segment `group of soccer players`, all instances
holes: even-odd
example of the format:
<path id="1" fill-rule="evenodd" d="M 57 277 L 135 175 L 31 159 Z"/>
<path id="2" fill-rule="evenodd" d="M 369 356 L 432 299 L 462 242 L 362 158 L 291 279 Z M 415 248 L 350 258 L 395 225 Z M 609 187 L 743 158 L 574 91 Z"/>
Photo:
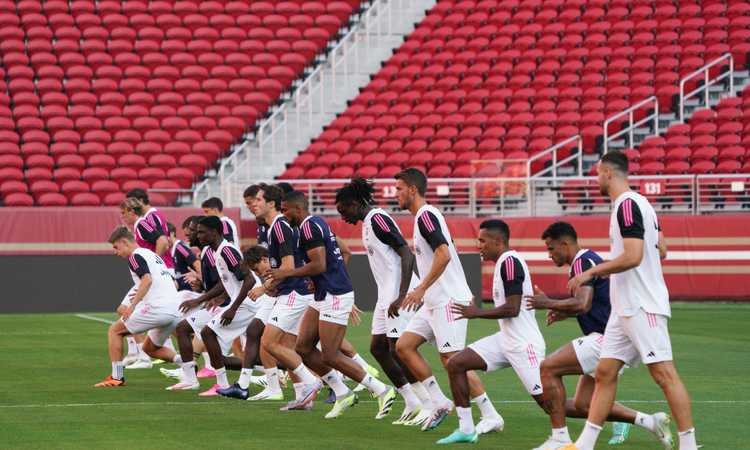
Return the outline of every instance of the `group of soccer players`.
<path id="1" fill-rule="evenodd" d="M 538 449 L 593 450 L 605 420 L 618 423 L 620 443 L 632 423 L 651 432 L 666 450 L 674 446 L 668 414 L 647 414 L 615 403 L 616 386 L 623 369 L 643 362 L 665 395 L 677 425 L 680 450 L 697 449 L 689 397 L 673 365 L 667 322 L 670 315 L 669 299 L 660 264 L 667 252 L 656 214 L 646 198 L 628 188 L 628 159 L 618 151 L 605 154 L 598 167 L 600 189 L 614 203 L 610 223 L 611 261 L 579 246 L 575 229 L 566 222 L 553 222 L 541 236 L 555 265 L 570 267 L 570 298 L 550 299 L 534 285 L 523 256 L 510 247 L 511 232 L 505 221 L 494 219 L 481 222 L 477 240 L 481 258 L 494 263 L 493 308 L 476 307 L 449 229 L 440 211 L 426 202 L 427 177 L 417 169 L 405 169 L 395 177 L 399 207 L 414 215 L 413 250 L 391 216 L 373 202 L 374 185 L 358 178 L 337 190 L 336 205 L 343 220 L 351 224 L 362 222 L 362 239 L 378 290 L 372 325 L 371 352 L 392 385 L 384 384 L 345 338 L 349 322 L 359 323 L 352 284 L 344 263 L 349 253 L 322 217 L 310 214 L 305 194 L 286 185 L 253 185 L 244 192 L 245 203 L 258 222 L 258 243 L 241 253 L 235 225 L 221 214 L 221 200 L 211 198 L 203 205 L 206 216 L 189 217 L 182 225 L 189 245 L 175 239 L 161 213 L 149 205 L 145 192 L 131 192 L 121 206 L 124 227 L 116 228 L 109 240 L 117 255 L 127 260 L 135 284 L 117 311 L 122 316 L 108 331 L 112 374 L 96 386 L 124 386 L 122 337 L 137 348 L 135 362 L 157 359 L 177 363 L 181 369 L 161 372 L 179 379 L 169 390 L 198 390 L 198 376 L 216 376 L 216 384 L 200 396 L 218 395 L 245 400 L 283 400 L 284 371 L 293 382 L 295 397 L 280 410 L 309 410 L 324 384 L 336 400 L 325 418 L 337 418 L 359 401 L 356 391 L 367 389 L 378 402 L 377 420 L 388 416 L 398 392 L 406 407 L 394 424 L 436 429 L 455 410 L 460 427 L 437 444 L 477 442 L 479 435 L 502 430 L 505 424 L 474 371 L 512 368 L 532 398 L 550 417 L 552 433 Z M 547 357 L 544 339 L 533 311 L 547 309 L 547 326 L 574 316 L 583 334 Z M 419 349 L 425 342 L 435 346 L 449 378 L 452 399 L 445 395 Z M 498 319 L 499 331 L 466 346 L 467 321 L 478 318 Z M 566 417 L 587 419 L 582 435 L 573 443 L 566 426 Z M 579 375 L 575 396 L 567 399 L 562 376 Z M 205 350 L 208 355 L 207 367 L 198 372 L 193 355 Z M 240 370 L 239 381 L 230 385 L 226 369 Z M 475 426 L 470 401 L 478 406 L 482 419 Z M 260 393 L 250 397 L 250 383 L 264 386 Z M 176 335 L 179 349 L 170 348 L 170 335 Z M 199 260 L 190 247 L 201 248 Z M 346 379 L 359 385 L 351 390 Z"/>

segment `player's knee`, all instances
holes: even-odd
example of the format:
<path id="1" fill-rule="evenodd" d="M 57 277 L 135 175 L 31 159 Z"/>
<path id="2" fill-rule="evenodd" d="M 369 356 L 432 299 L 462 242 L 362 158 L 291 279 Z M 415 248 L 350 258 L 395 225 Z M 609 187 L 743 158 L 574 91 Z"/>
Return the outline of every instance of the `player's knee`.
<path id="1" fill-rule="evenodd" d="M 147 355 L 151 356 L 161 347 L 157 347 L 150 339 L 146 339 L 143 344 L 142 347 L 143 350 Z"/>
<path id="2" fill-rule="evenodd" d="M 611 383 L 616 382 L 618 375 L 618 371 L 616 368 L 605 365 L 599 364 L 596 369 L 595 378 L 597 383 Z"/>
<path id="3" fill-rule="evenodd" d="M 208 327 L 206 327 L 201 330 L 201 337 L 204 343 L 206 343 L 214 339 L 215 339 L 216 336 L 213 330 Z"/>
<path id="4" fill-rule="evenodd" d="M 444 362 L 444 365 L 449 374 L 453 375 L 462 373 L 467 371 L 465 366 L 459 357 L 453 357 Z"/>
<path id="5" fill-rule="evenodd" d="M 192 328 L 188 323 L 187 321 L 183 321 L 178 324 L 178 325 L 175 331 L 178 336 L 189 336 L 192 332 Z"/>
<path id="6" fill-rule="evenodd" d="M 557 373 L 554 366 L 552 364 L 548 364 L 546 360 L 545 359 L 540 366 L 540 376 L 542 379 L 556 377 Z"/>
<path id="7" fill-rule="evenodd" d="M 679 380 L 679 379 L 673 365 L 666 363 L 653 364 L 649 369 L 652 377 L 657 384 L 663 389 L 675 385 Z"/>

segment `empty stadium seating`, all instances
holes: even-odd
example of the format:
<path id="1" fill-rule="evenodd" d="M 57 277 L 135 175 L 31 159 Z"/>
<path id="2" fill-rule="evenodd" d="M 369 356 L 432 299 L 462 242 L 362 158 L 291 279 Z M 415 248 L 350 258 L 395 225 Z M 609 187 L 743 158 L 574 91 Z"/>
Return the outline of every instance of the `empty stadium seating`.
<path id="1" fill-rule="evenodd" d="M 750 4 L 744 1 L 698 0 L 571 0 L 440 0 L 351 105 L 290 165 L 280 178 L 344 178 L 352 175 L 388 177 L 406 165 L 425 168 L 431 177 L 467 177 L 477 173 L 472 161 L 484 159 L 524 159 L 571 136 L 581 134 L 586 152 L 595 152 L 605 118 L 655 94 L 664 110 L 674 106 L 680 78 L 731 51 L 737 68 L 746 68 L 750 42 Z M 620 123 L 609 129 L 616 132 Z"/>
<path id="2" fill-rule="evenodd" d="M 30 196 L 37 205 L 87 205 L 115 203 L 126 182 L 141 180 L 149 188 L 188 188 L 255 124 L 325 48 L 360 5 L 360 0 L 330 1 L 138 1 L 0 0 L 0 180 L 11 183 L 1 192 L 6 205 L 28 205 Z M 176 194 L 167 192 L 156 201 L 172 202 Z M 96 183 L 110 179 L 116 185 Z"/>

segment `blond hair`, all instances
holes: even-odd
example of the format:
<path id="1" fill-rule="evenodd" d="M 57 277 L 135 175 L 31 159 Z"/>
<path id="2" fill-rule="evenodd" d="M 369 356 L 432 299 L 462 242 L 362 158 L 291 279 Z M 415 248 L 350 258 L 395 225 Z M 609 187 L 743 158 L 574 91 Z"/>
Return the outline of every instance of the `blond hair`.
<path id="1" fill-rule="evenodd" d="M 144 212 L 144 206 L 141 201 L 135 198 L 127 198 L 120 203 L 120 210 L 128 210 L 133 212 L 140 217 Z"/>
<path id="2" fill-rule="evenodd" d="M 109 238 L 108 241 L 111 244 L 113 244 L 121 239 L 125 239 L 133 243 L 135 239 L 134 236 L 130 230 L 124 226 L 119 226 L 114 229 Z"/>

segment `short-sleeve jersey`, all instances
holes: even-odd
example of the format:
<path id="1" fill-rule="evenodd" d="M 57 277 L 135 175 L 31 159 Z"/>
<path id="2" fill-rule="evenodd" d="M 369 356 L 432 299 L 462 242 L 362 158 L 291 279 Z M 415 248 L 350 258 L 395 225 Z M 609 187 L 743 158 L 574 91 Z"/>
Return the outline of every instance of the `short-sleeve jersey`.
<path id="1" fill-rule="evenodd" d="M 216 285 L 219 281 L 219 276 L 216 267 L 215 257 L 213 251 L 208 245 L 202 248 L 200 257 L 201 259 L 201 272 L 204 291 L 208 291 Z"/>
<path id="2" fill-rule="evenodd" d="M 520 352 L 527 351 L 530 345 L 536 348 L 544 348 L 545 344 L 537 323 L 534 311 L 527 309 L 525 296 L 533 295 L 532 283 L 526 262 L 522 258 L 515 250 L 509 250 L 502 254 L 496 262 L 493 279 L 493 300 L 496 307 L 504 305 L 508 296 L 515 295 L 521 295 L 521 302 L 519 314 L 515 317 L 498 319 L 501 337 L 501 344 L 506 351 L 513 352 Z"/>
<path id="3" fill-rule="evenodd" d="M 336 237 L 324 219 L 318 216 L 307 216 L 300 225 L 300 246 L 303 252 L 303 258 L 306 263 L 311 262 L 306 252 L 319 246 L 324 248 L 326 263 L 326 271 L 311 278 L 315 287 L 315 301 L 323 301 L 327 294 L 342 295 L 353 291 L 352 283 L 344 265 L 343 257 L 336 241 Z"/>
<path id="4" fill-rule="evenodd" d="M 640 308 L 650 313 L 671 316 L 668 291 L 664 280 L 658 243 L 660 230 L 656 213 L 646 198 L 638 193 L 631 191 L 626 191 L 613 202 L 613 210 L 611 214 L 610 227 L 611 258 L 615 259 L 624 252 L 624 239 L 629 238 L 643 240 L 643 256 L 640 264 L 636 267 L 623 272 L 610 275 L 610 298 L 613 310 L 622 317 L 634 316 Z"/>
<path id="5" fill-rule="evenodd" d="M 434 284 L 428 288 L 424 296 L 424 305 L 429 308 L 440 307 L 450 302 L 457 303 L 467 303 L 471 301 L 472 294 L 466 280 L 463 268 L 445 220 L 439 210 L 431 205 L 426 204 L 419 209 L 415 217 L 413 237 L 417 264 L 420 276 L 425 277 L 430 271 L 434 257 L 434 251 L 443 244 L 447 245 L 451 257 L 450 261 L 444 271 Z"/>
<path id="6" fill-rule="evenodd" d="M 231 218 L 225 216 L 221 216 L 220 219 L 222 223 L 222 232 L 224 239 L 238 246 L 240 245 L 240 239 L 237 227 L 235 223 Z"/>
<path id="7" fill-rule="evenodd" d="M 152 251 L 141 247 L 136 249 L 128 260 L 129 269 L 135 285 L 139 287 L 143 276 L 147 274 L 151 275 L 151 286 L 142 301 L 154 307 L 164 307 L 169 308 L 176 307 L 179 303 L 177 292 L 171 273 L 166 266 L 162 258 Z"/>
<path id="8" fill-rule="evenodd" d="M 366 250 L 370 267 L 378 289 L 377 296 L 377 304 L 387 306 L 397 299 L 400 293 L 401 279 L 401 258 L 395 250 L 407 244 L 398 226 L 385 210 L 378 208 L 372 208 L 363 220 L 362 233 L 363 244 Z M 418 285 L 418 278 L 413 273 L 410 284 L 410 289 Z"/>
<path id="9" fill-rule="evenodd" d="M 170 251 L 170 253 L 175 263 L 175 276 L 179 290 L 191 290 L 190 284 L 181 277 L 189 272 L 193 264 L 197 259 L 191 248 L 184 242 L 176 239 Z"/>
<path id="10" fill-rule="evenodd" d="M 223 240 L 214 253 L 216 268 L 220 279 L 229 298 L 230 302 L 236 300 L 240 292 L 245 276 L 241 266 L 242 264 L 242 257 L 241 253 L 237 247 L 225 240 Z"/>
<path id="11" fill-rule="evenodd" d="M 169 236 L 167 221 L 162 212 L 157 209 L 152 207 L 142 217 L 137 220 L 134 226 L 134 235 L 139 246 L 146 248 L 155 252 L 156 250 L 156 242 L 161 235 Z M 161 256 L 168 268 L 174 268 L 174 263 L 171 254 L 167 253 Z"/>
<path id="12" fill-rule="evenodd" d="M 281 265 L 283 257 L 292 256 L 294 261 L 294 267 L 297 268 L 304 266 L 304 262 L 299 245 L 299 230 L 291 226 L 289 222 L 283 215 L 279 214 L 273 220 L 268 230 L 267 240 L 268 246 L 270 266 L 274 269 L 278 269 Z M 305 296 L 310 294 L 309 284 L 307 278 L 291 277 L 284 280 L 277 285 L 275 289 L 278 295 L 287 295 L 294 291 Z"/>
<path id="13" fill-rule="evenodd" d="M 607 277 L 597 277 L 584 284 L 593 288 L 593 296 L 590 310 L 585 313 L 577 315 L 576 318 L 583 333 L 585 335 L 595 332 L 603 334 L 611 312 L 609 278 Z M 581 249 L 576 255 L 570 267 L 569 277 L 572 278 L 603 262 L 602 258 L 596 253 L 591 250 Z"/>

